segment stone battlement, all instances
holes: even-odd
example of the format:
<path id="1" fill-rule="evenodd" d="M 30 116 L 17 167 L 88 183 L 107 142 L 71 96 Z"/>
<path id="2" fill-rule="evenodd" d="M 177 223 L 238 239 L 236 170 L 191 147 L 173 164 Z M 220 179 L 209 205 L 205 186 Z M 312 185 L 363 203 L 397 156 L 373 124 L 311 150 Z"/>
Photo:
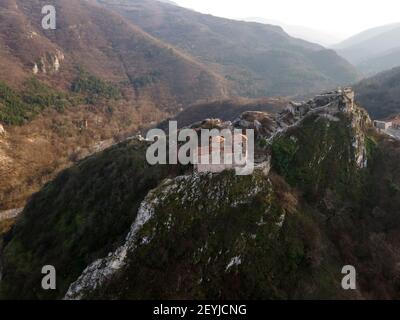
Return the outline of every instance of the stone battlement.
<path id="1" fill-rule="evenodd" d="M 299 117 L 303 117 L 311 111 L 322 109 L 327 109 L 324 111 L 329 111 L 333 113 L 341 111 L 347 111 L 354 108 L 355 97 L 355 93 L 353 89 L 349 87 L 343 89 L 339 88 L 334 91 L 324 93 L 316 96 L 312 99 L 307 102 L 300 103 L 292 102 L 286 108 L 284 112 L 293 114 L 295 116 Z"/>

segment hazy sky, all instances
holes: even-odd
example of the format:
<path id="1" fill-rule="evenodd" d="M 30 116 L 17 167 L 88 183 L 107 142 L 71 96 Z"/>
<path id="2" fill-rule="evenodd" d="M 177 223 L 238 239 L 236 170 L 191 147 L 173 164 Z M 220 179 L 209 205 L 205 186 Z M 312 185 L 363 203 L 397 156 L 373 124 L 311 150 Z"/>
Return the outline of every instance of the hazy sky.
<path id="1" fill-rule="evenodd" d="M 281 21 L 287 24 L 300 25 L 312 28 L 342 37 L 347 37 L 369 28 L 396 22 L 400 22 L 400 0 L 336 0 L 332 1 L 320 0 L 173 0 L 180 5 L 204 13 L 209 13 L 218 16 L 233 18 L 259 17 Z"/>

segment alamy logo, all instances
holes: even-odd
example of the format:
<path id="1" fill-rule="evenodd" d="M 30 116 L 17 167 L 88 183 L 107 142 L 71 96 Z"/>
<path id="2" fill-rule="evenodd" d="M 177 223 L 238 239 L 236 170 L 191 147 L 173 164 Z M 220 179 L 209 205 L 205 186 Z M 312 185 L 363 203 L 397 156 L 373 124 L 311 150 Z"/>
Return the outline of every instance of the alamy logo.
<path id="1" fill-rule="evenodd" d="M 46 265 L 45 267 L 44 265 L 41 271 L 45 276 L 42 279 L 41 285 L 43 290 L 56 290 L 56 270 L 54 266 L 50 265 Z"/>
<path id="2" fill-rule="evenodd" d="M 45 30 L 55 30 L 56 28 L 56 10 L 54 6 L 52 5 L 45 5 L 42 9 L 42 14 L 45 15 L 42 20 L 42 28 Z"/>
<path id="3" fill-rule="evenodd" d="M 341 285 L 344 290 L 356 290 L 356 271 L 355 267 L 350 265 L 347 265 L 342 268 L 342 274 L 345 274 L 345 276 L 343 277 Z"/>
<path id="4" fill-rule="evenodd" d="M 178 131 L 176 121 L 169 121 L 169 135 L 160 129 L 152 129 L 146 134 L 146 139 L 154 143 L 147 149 L 146 156 L 148 163 L 152 165 L 159 164 L 180 164 L 184 165 L 193 164 L 196 171 L 201 172 L 211 172 L 215 173 L 230 169 L 234 169 L 237 175 L 250 175 L 254 170 L 254 129 L 225 129 L 221 130 L 215 129 L 183 129 Z"/>

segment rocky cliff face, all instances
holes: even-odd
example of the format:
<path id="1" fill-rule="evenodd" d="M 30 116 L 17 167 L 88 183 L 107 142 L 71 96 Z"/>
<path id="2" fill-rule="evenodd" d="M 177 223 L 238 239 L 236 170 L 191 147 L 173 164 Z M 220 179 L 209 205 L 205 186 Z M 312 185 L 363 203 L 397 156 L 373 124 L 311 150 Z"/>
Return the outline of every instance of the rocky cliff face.
<path id="1" fill-rule="evenodd" d="M 48 72 L 53 74 L 58 72 L 60 70 L 61 64 L 64 61 L 65 57 L 63 53 L 59 50 L 55 50 L 57 51 L 54 53 L 48 53 L 44 56 L 40 57 L 39 61 L 34 63 L 34 65 L 32 71 L 34 75 L 36 75 L 40 72 L 44 74 Z"/>

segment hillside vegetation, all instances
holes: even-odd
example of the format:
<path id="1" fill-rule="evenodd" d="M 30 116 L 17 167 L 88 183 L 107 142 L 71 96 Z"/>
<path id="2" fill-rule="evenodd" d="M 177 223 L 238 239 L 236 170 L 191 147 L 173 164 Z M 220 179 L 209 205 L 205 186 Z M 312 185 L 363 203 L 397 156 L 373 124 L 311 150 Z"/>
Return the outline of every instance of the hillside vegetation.
<path id="1" fill-rule="evenodd" d="M 121 94 L 118 88 L 114 85 L 108 84 L 100 79 L 83 71 L 81 71 L 71 85 L 71 92 L 66 92 L 55 89 L 34 77 L 28 79 L 22 85 L 22 89 L 18 92 L 8 86 L 4 83 L 0 83 L 0 122 L 10 126 L 13 125 L 22 125 L 29 122 L 49 108 L 52 108 L 59 112 L 63 112 L 68 107 L 77 106 L 83 104 L 91 104 L 100 103 L 99 99 L 108 100 L 121 98 Z M 80 93 L 79 95 L 72 93 Z"/>
<path id="2" fill-rule="evenodd" d="M 22 268 L 15 272 L 6 268 L 2 270 L 3 277 L 8 275 L 18 283 L 20 278 L 30 279 L 17 287 L 13 284 L 1 286 L 7 293 L 8 298 L 40 298 L 44 299 L 59 297 L 65 292 L 69 285 L 80 273 L 84 267 L 94 259 L 101 257 L 121 244 L 137 211 L 140 204 L 146 194 L 166 177 L 177 175 L 181 172 L 179 167 L 165 166 L 149 167 L 144 156 L 147 144 L 132 140 L 120 144 L 100 154 L 87 158 L 74 167 L 63 172 L 51 183 L 44 186 L 41 192 L 34 195 L 26 210 L 37 213 L 25 215 L 12 230 L 17 237 L 9 243 L 10 255 L 4 251 L 1 258 L 16 262 Z M 31 278 L 31 270 L 40 269 L 43 260 L 55 265 L 58 271 L 58 288 L 56 292 L 40 293 L 35 289 L 41 278 L 40 272 Z M 74 263 L 70 264 L 72 256 Z M 27 234 L 26 228 L 31 229 Z M 62 252 L 58 251 L 62 247 Z"/>
<path id="3" fill-rule="evenodd" d="M 384 119 L 400 113 L 400 67 L 380 73 L 381 74 L 366 79 L 357 84 L 355 88 L 357 94 L 357 98 L 363 106 L 367 109 L 371 116 L 377 119 Z"/>

